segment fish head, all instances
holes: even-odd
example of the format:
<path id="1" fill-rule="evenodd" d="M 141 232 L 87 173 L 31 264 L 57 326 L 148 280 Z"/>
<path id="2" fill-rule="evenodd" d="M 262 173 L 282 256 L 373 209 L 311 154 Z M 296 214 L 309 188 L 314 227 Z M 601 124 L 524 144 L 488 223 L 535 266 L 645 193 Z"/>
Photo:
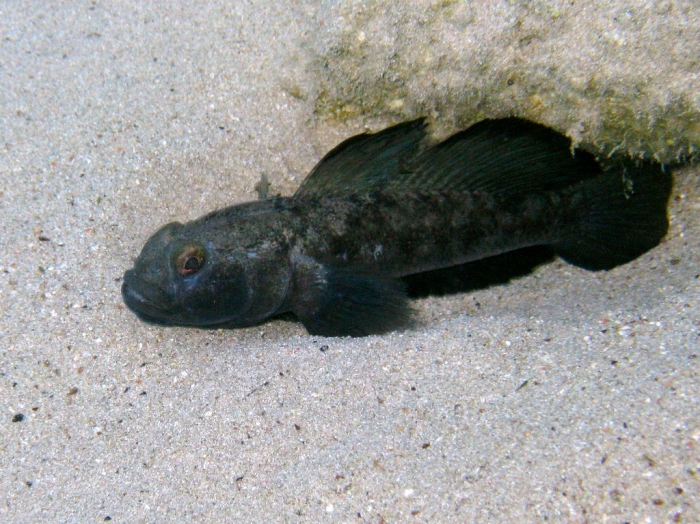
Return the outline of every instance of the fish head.
<path id="1" fill-rule="evenodd" d="M 121 291 L 125 303 L 142 320 L 153 324 L 208 327 L 240 327 L 254 324 L 276 313 L 284 302 L 291 279 L 291 268 L 285 257 L 279 254 L 279 249 L 261 245 L 256 249 L 237 247 L 235 240 L 208 235 L 198 223 L 181 224 L 174 221 L 162 227 L 146 242 L 132 269 L 125 272 Z"/>

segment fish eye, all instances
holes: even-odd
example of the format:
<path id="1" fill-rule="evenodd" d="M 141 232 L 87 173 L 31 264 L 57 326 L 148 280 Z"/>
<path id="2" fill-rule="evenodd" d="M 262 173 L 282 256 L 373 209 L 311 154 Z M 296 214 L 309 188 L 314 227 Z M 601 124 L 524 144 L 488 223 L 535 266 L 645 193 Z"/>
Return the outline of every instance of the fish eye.
<path id="1" fill-rule="evenodd" d="M 200 247 L 191 246 L 185 248 L 178 256 L 176 260 L 176 268 L 179 274 L 183 276 L 189 276 L 199 271 L 203 266 L 205 261 L 204 250 Z"/>

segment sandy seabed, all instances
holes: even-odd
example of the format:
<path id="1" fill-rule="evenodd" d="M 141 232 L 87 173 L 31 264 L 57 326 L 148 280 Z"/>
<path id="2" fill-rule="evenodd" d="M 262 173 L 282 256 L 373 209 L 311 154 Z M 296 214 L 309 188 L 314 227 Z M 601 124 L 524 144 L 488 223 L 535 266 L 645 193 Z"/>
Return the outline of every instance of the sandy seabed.
<path id="1" fill-rule="evenodd" d="M 670 206 L 671 230 L 662 244 L 636 261 L 609 272 L 590 273 L 556 260 L 511 283 L 477 291 L 415 300 L 419 322 L 413 329 L 380 337 L 328 339 L 308 336 L 300 324 L 282 319 L 249 329 L 221 331 L 153 327 L 139 322 L 120 300 L 121 277 L 151 232 L 168 221 L 192 219 L 215 208 L 255 198 L 254 186 L 264 172 L 275 191 L 290 195 L 318 159 L 339 140 L 362 130 L 362 114 L 351 122 L 331 121 L 318 116 L 318 85 L 308 43 L 333 2 L 162 4 L 138 8 L 129 4 L 6 2 L 0 8 L 0 517 L 1 522 L 691 522 L 700 522 L 700 187 L 697 167 L 675 168 L 676 184 Z M 669 90 L 684 80 L 668 78 Z"/>

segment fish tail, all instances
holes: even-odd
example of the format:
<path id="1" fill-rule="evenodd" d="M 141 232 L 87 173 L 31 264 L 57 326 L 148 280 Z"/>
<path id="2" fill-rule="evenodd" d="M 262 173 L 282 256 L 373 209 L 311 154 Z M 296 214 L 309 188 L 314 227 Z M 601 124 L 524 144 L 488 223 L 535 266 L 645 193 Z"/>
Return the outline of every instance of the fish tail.
<path id="1" fill-rule="evenodd" d="M 579 220 L 564 240 L 553 245 L 558 255 L 573 264 L 589 270 L 606 270 L 631 261 L 659 244 L 668 229 L 667 207 L 672 187 L 672 178 L 670 173 L 663 170 L 659 163 L 645 162 L 638 165 L 618 165 L 600 176 L 583 183 L 584 202 Z"/>

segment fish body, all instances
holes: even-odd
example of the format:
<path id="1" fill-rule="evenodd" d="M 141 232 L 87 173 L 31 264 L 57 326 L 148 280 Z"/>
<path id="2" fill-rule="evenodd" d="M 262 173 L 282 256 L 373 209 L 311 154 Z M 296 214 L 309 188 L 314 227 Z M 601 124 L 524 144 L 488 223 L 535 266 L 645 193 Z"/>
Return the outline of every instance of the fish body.
<path id="1" fill-rule="evenodd" d="M 218 210 L 186 224 L 166 224 L 148 240 L 133 268 L 125 273 L 122 294 L 126 304 L 143 320 L 160 324 L 208 327 L 240 327 L 256 324 L 281 313 L 294 312 L 311 334 L 360 336 L 399 329 L 410 324 L 411 312 L 401 277 L 469 262 L 529 246 L 548 245 L 567 261 L 591 270 L 609 269 L 629 261 L 657 245 L 668 229 L 666 211 L 672 180 L 657 164 L 618 165 L 606 171 L 586 151 L 572 151 L 569 139 L 545 127 L 521 119 L 485 120 L 435 146 L 426 148 L 423 119 L 397 125 L 375 134 L 358 135 L 343 142 L 322 159 L 293 196 L 254 201 Z"/>

